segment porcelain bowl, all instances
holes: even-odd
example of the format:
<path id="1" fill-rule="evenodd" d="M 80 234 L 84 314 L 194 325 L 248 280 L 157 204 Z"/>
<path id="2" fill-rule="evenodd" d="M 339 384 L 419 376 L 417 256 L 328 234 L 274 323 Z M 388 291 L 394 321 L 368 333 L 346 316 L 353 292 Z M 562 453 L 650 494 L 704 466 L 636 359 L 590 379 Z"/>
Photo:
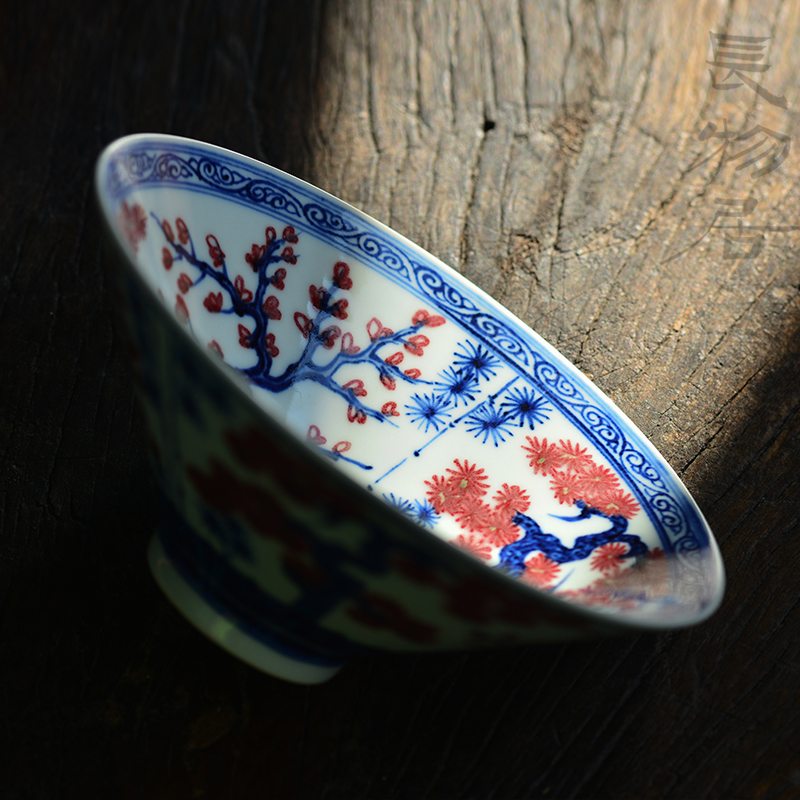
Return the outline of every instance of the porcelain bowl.
<path id="1" fill-rule="evenodd" d="M 274 675 L 306 684 L 326 680 L 349 658 L 366 650 L 426 651 L 579 638 L 690 625 L 707 618 L 719 604 L 724 586 L 723 566 L 712 534 L 687 490 L 645 437 L 597 387 L 522 322 L 453 270 L 390 229 L 323 191 L 267 165 L 214 146 L 167 135 L 133 135 L 110 144 L 96 163 L 96 194 L 119 284 L 139 398 L 146 419 L 162 501 L 161 520 L 148 552 L 155 579 L 173 603 L 204 633 L 242 659 Z"/>

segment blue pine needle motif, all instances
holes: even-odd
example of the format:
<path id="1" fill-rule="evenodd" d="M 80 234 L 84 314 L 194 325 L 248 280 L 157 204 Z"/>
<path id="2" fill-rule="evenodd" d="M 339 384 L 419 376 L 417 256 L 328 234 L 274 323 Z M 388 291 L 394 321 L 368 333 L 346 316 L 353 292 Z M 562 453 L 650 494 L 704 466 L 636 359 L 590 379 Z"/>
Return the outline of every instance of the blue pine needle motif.
<path id="1" fill-rule="evenodd" d="M 505 401 L 501 403 L 501 407 L 509 418 L 519 421 L 519 427 L 523 427 L 527 423 L 532 431 L 536 424 L 547 421 L 550 417 L 548 412 L 552 413 L 553 409 L 548 405 L 545 397 L 527 388 L 512 390 L 506 397 Z"/>
<path id="2" fill-rule="evenodd" d="M 441 381 L 437 382 L 447 394 L 456 408 L 461 401 L 466 405 L 473 401 L 478 391 L 478 377 L 469 369 L 463 368 L 458 370 L 451 366 L 440 373 Z"/>
<path id="3" fill-rule="evenodd" d="M 465 423 L 467 430 L 477 438 L 483 436 L 482 443 L 486 443 L 490 438 L 496 447 L 510 434 L 511 420 L 500 410 L 496 408 L 491 400 L 475 409 L 466 419 Z"/>
<path id="4" fill-rule="evenodd" d="M 383 494 L 383 498 L 391 505 L 399 511 L 422 526 L 432 529 L 439 519 L 439 514 L 437 514 L 433 506 L 426 500 L 415 500 L 409 501 L 390 493 L 388 494 Z"/>
<path id="5" fill-rule="evenodd" d="M 438 521 L 439 517 L 434 508 L 428 501 L 420 501 L 414 501 L 414 507 L 411 517 L 424 527 L 433 528 Z"/>
<path id="6" fill-rule="evenodd" d="M 446 411 L 450 406 L 450 401 L 446 395 L 437 395 L 433 393 L 429 395 L 423 394 L 416 394 L 411 397 L 412 405 L 406 405 L 407 415 L 418 424 L 418 428 L 423 429 L 426 433 L 432 427 L 436 432 L 443 426 L 447 424 L 446 420 L 452 416 Z"/>
<path id="7" fill-rule="evenodd" d="M 500 365 L 500 361 L 484 347 L 469 342 L 458 344 L 463 353 L 455 352 L 453 363 L 456 367 L 471 373 L 478 379 L 488 379 L 494 376 Z"/>
<path id="8" fill-rule="evenodd" d="M 392 493 L 387 494 L 383 494 L 383 498 L 391 505 L 393 506 L 402 513 L 409 516 L 413 516 L 415 509 L 414 505 L 409 501 L 397 496 L 397 497 Z"/>

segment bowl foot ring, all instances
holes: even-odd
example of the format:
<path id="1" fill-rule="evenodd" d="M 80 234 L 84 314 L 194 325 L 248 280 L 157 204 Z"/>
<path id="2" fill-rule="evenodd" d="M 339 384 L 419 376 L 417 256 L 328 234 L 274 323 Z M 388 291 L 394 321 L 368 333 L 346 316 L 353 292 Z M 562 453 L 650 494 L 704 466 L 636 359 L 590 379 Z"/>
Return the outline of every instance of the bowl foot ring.
<path id="1" fill-rule="evenodd" d="M 272 676 L 300 684 L 317 684 L 328 680 L 340 669 L 341 665 L 321 665 L 305 661 L 300 657 L 293 657 L 277 650 L 258 640 L 242 630 L 205 600 L 183 577 L 168 557 L 156 532 L 152 537 L 148 550 L 148 562 L 156 582 L 176 608 L 198 629 L 218 645 L 246 663 Z"/>

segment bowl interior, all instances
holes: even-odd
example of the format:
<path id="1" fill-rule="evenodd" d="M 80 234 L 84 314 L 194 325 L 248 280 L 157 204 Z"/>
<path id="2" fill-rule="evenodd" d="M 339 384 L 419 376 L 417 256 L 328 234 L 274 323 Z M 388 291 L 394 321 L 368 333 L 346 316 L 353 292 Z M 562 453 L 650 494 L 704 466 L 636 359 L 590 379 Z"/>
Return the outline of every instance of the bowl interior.
<path id="1" fill-rule="evenodd" d="M 493 300 L 424 251 L 349 206 L 290 176 L 229 152 L 170 137 L 133 137 L 107 151 L 98 171 L 101 202 L 113 230 L 144 279 L 211 358 L 222 359 L 245 377 L 257 402 L 301 439 L 314 445 L 351 478 L 433 534 L 516 579 L 571 602 L 653 623 L 676 624 L 708 615 L 719 601 L 723 580 L 719 555 L 705 521 L 678 478 L 631 422 L 570 363 Z"/>

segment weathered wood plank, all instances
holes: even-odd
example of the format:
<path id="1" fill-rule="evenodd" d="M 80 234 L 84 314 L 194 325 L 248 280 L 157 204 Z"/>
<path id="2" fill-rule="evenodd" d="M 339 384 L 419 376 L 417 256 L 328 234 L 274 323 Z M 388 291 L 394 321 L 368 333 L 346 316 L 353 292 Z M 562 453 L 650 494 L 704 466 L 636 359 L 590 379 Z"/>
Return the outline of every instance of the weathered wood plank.
<path id="1" fill-rule="evenodd" d="M 578 798 L 795 797 L 800 789 L 796 692 L 800 660 L 800 548 L 796 535 L 800 512 L 800 231 L 769 231 L 756 258 L 724 258 L 722 232 L 709 228 L 724 199 L 758 201 L 746 224 L 795 226 L 800 173 L 797 151 L 800 6 L 784 2 L 616 2 L 612 0 L 439 0 L 137 3 L 111 1 L 75 8 L 47 2 L 0 9 L 6 44 L 0 54 L 0 242 L 6 259 L 0 267 L 0 659 L 0 793 L 23 797 L 565 797 Z M 162 130 L 201 138 L 271 161 L 351 201 L 434 252 L 513 310 L 591 375 L 656 442 L 697 495 L 720 539 L 731 579 L 724 610 L 697 630 L 615 641 L 422 658 L 371 658 L 352 664 L 329 685 L 310 690 L 279 683 L 238 664 L 199 637 L 160 597 L 144 567 L 144 547 L 158 513 L 121 350 L 114 331 L 89 190 L 92 163 L 104 142 L 136 130 Z M 784 110 L 750 90 L 712 88 L 710 32 L 770 37 L 763 85 L 789 102 Z M 732 131 L 759 125 L 789 137 L 792 147 L 782 167 L 756 180 L 743 160 L 701 163 L 723 140 L 700 141 L 704 125 L 727 120 Z"/>

